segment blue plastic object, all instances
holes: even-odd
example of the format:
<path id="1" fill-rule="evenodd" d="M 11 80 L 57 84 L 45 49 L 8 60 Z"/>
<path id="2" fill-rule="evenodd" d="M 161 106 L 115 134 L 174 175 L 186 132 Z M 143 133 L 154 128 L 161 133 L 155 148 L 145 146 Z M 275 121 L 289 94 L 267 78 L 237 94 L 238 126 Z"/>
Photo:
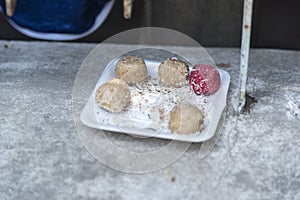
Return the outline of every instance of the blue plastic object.
<path id="1" fill-rule="evenodd" d="M 93 24 L 97 16 L 101 11 L 105 3 L 106 3 L 110 0 L 18 0 L 17 3 L 14 15 L 11 19 L 18 25 L 29 29 L 34 31 L 46 33 L 71 33 L 73 34 L 82 33 L 88 30 Z M 0 0 L 0 4 L 5 12 L 5 0 Z"/>

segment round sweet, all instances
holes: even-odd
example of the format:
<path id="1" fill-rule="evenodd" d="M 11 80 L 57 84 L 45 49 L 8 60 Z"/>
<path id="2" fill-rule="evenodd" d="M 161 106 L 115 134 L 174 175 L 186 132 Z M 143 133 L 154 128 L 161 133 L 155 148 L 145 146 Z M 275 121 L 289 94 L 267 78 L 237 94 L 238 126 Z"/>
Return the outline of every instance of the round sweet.
<path id="1" fill-rule="evenodd" d="M 203 128 L 203 119 L 204 117 L 202 112 L 195 106 L 188 104 L 181 104 L 183 105 L 178 105 L 174 107 L 170 113 L 170 118 L 168 124 L 169 129 L 174 133 L 183 134 L 189 134 L 198 132 L 202 130 Z"/>
<path id="2" fill-rule="evenodd" d="M 97 104 L 101 107 L 109 111 L 114 112 L 120 112 L 126 107 L 129 105 L 131 97 L 130 96 L 130 91 L 128 86 L 126 82 L 120 79 L 112 79 L 99 87 L 96 92 L 95 99 Z"/>
<path id="3" fill-rule="evenodd" d="M 220 87 L 221 82 L 220 75 L 218 71 L 215 67 L 205 64 L 197 64 L 199 65 L 195 65 L 191 71 L 189 78 L 189 83 L 193 91 L 198 95 L 209 95 L 215 93 Z"/>
<path id="4" fill-rule="evenodd" d="M 143 59 L 139 57 L 135 56 L 124 56 L 117 62 L 116 67 L 116 77 L 122 79 L 128 83 L 129 84 L 135 84 L 140 82 L 148 78 L 148 73 L 146 65 Z"/>
<path id="5" fill-rule="evenodd" d="M 187 84 L 189 69 L 188 65 L 184 62 L 175 58 L 169 58 L 161 63 L 159 66 L 158 73 L 160 78 L 160 82 L 164 85 L 170 87 L 181 87 Z"/>

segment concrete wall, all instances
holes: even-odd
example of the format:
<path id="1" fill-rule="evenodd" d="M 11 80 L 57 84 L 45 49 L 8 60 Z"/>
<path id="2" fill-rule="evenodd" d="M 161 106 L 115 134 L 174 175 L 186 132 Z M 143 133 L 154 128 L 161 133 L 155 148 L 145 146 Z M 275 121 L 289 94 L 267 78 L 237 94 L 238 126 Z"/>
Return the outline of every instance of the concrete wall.
<path id="1" fill-rule="evenodd" d="M 156 26 L 174 29 L 184 33 L 192 37 L 204 46 L 213 46 L 236 47 L 240 46 L 241 29 L 243 6 L 243 0 L 168 0 L 134 0 L 134 12 L 131 20 L 125 20 L 122 16 L 122 0 L 116 0 L 115 4 L 111 13 L 101 28 L 89 36 L 78 41 L 93 42 L 99 42 L 112 35 L 125 30 L 137 27 L 146 26 Z M 300 26 L 299 28 L 300 14 L 298 11 L 300 7 L 300 1 L 294 0 L 282 1 L 284 0 L 255 0 L 253 18 L 252 47 L 277 48 L 300 49 Z M 2 16 L 0 18 L 0 39 L 31 39 L 20 34 L 11 28 Z"/>

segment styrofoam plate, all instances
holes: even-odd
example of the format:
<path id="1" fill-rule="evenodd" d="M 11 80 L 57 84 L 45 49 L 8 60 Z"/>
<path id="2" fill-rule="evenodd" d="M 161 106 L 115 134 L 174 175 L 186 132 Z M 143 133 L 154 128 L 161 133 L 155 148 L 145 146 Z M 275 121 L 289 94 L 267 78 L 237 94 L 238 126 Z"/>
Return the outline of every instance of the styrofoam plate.
<path id="1" fill-rule="evenodd" d="M 81 122 L 90 127 L 98 129 L 112 131 L 118 133 L 126 133 L 132 135 L 143 137 L 153 137 L 167 139 L 190 142 L 202 142 L 208 140 L 213 137 L 217 129 L 221 115 L 226 105 L 226 98 L 230 82 L 230 75 L 224 70 L 218 69 L 221 77 L 221 88 L 215 93 L 208 96 L 199 96 L 193 93 L 188 85 L 182 88 L 170 88 L 160 85 L 158 79 L 158 66 L 164 60 L 171 57 L 175 57 L 188 63 L 191 69 L 192 65 L 186 59 L 174 53 L 159 49 L 139 49 L 127 53 L 126 55 L 136 55 L 142 57 L 145 61 L 150 78 L 145 82 L 136 86 L 130 86 L 131 98 L 131 103 L 126 109 L 120 113 L 111 113 L 99 107 L 95 102 L 95 92 L 98 87 L 107 81 L 115 78 L 115 66 L 117 62 L 123 55 L 112 60 L 105 68 L 86 104 L 80 116 Z M 170 110 L 174 107 L 176 103 L 189 103 L 195 105 L 204 112 L 204 128 L 201 132 L 184 135 L 171 133 L 167 125 Z"/>

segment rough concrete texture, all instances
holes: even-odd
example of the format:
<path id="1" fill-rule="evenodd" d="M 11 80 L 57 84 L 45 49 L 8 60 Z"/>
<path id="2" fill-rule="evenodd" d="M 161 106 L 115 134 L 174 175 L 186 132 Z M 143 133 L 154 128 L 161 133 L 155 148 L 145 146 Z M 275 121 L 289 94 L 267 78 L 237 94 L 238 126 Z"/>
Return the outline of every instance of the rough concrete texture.
<path id="1" fill-rule="evenodd" d="M 72 89 L 76 74 L 83 60 L 96 45 L 93 44 L 51 43 L 43 42 L 14 42 L 0 41 L 0 188 L 0 200 L 17 199 L 273 199 L 300 199 L 300 95 L 300 51 L 261 50 L 255 49 L 251 51 L 248 85 L 249 94 L 255 97 L 258 102 L 252 107 L 248 115 L 237 115 L 233 108 L 234 97 L 238 86 L 239 49 L 217 48 L 207 50 L 221 67 L 230 73 L 232 79 L 228 97 L 228 106 L 223 132 L 212 152 L 205 158 L 200 161 L 194 158 L 196 145 L 192 145 L 184 155 L 171 165 L 161 170 L 145 174 L 131 174 L 119 172 L 101 164 L 88 153 L 78 138 L 72 114 Z M 114 50 L 117 46 L 112 47 L 108 45 L 107 52 Z M 186 51 L 192 54 L 193 50 L 186 47 Z"/>

